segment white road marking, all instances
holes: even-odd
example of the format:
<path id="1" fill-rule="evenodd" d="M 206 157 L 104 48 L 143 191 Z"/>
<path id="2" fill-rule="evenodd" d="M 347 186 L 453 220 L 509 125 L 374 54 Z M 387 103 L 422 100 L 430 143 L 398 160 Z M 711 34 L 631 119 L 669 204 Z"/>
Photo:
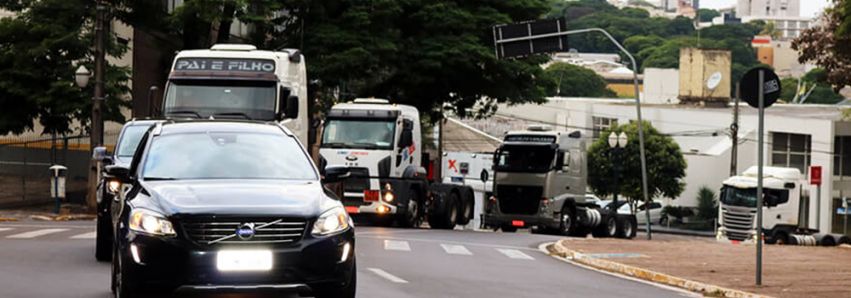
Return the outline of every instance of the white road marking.
<path id="1" fill-rule="evenodd" d="M 90 232 L 88 233 L 87 233 L 76 235 L 69 238 L 73 239 L 95 239 L 96 237 L 96 232 Z"/>
<path id="2" fill-rule="evenodd" d="M 411 251 L 411 249 L 408 242 L 407 241 L 385 240 L 384 243 L 384 249 L 386 250 L 407 251 Z"/>
<path id="3" fill-rule="evenodd" d="M 519 250 L 524 250 L 537 252 L 538 250 L 534 248 L 506 245 L 502 245 L 482 243 L 475 243 L 456 241 L 441 239 L 408 238 L 389 237 L 377 236 L 359 236 L 362 238 L 384 240 L 392 239 L 408 241 L 416 242 L 435 243 L 454 243 L 477 247 L 500 248 L 509 248 Z"/>
<path id="4" fill-rule="evenodd" d="M 0 228 L 0 232 L 5 231 L 11 230 L 14 228 Z"/>
<path id="5" fill-rule="evenodd" d="M 23 233 L 7 236 L 6 238 L 24 239 L 33 238 L 54 233 L 63 232 L 63 231 L 67 231 L 69 229 L 54 228 L 52 229 L 42 229 Z"/>
<path id="6" fill-rule="evenodd" d="M 368 268 L 368 270 L 369 270 L 375 274 L 388 280 L 395 283 L 407 283 L 409 282 L 405 280 L 391 274 L 381 269 L 375 268 Z"/>
<path id="7" fill-rule="evenodd" d="M 465 247 L 461 245 L 445 244 L 441 244 L 441 246 L 445 251 L 445 252 L 449 254 L 460 255 L 472 255 L 472 253 Z"/>
<path id="8" fill-rule="evenodd" d="M 518 250 L 512 249 L 497 249 L 499 252 L 512 259 L 534 260 L 534 258 Z"/>

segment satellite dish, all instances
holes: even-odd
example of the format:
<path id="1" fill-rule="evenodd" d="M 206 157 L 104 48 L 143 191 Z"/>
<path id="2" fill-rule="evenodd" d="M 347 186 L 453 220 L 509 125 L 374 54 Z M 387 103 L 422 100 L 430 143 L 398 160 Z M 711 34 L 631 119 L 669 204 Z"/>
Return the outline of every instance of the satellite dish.
<path id="1" fill-rule="evenodd" d="M 718 87 L 722 79 L 722 74 L 719 72 L 714 72 L 707 80 L 707 88 L 711 90 L 713 90 Z"/>

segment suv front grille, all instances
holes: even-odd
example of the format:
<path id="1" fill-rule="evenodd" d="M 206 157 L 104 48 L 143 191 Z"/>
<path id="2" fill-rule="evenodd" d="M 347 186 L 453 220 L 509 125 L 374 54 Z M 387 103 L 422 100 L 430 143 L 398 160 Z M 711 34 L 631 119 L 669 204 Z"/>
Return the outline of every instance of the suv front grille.
<path id="1" fill-rule="evenodd" d="M 229 244 L 266 244 L 287 243 L 292 244 L 300 241 L 305 232 L 307 221 L 303 219 L 237 219 L 230 218 L 226 219 L 192 219 L 184 221 L 182 225 L 187 238 L 199 244 L 204 244 L 208 245 L 220 243 Z M 238 228 L 245 224 L 254 224 L 254 235 L 251 237 L 239 238 L 236 233 Z"/>
<path id="2" fill-rule="evenodd" d="M 543 188 L 539 186 L 526 186 L 498 185 L 496 195 L 501 213 L 508 214 L 514 214 L 533 215 L 537 213 L 542 196 Z"/>

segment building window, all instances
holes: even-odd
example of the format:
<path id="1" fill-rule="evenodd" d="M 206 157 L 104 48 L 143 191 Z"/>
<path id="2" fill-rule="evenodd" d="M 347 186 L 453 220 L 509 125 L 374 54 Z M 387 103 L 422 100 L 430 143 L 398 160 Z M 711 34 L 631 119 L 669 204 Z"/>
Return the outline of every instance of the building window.
<path id="1" fill-rule="evenodd" d="M 834 140 L 833 161 L 833 169 L 834 175 L 841 176 L 851 176 L 851 136 L 836 136 Z"/>
<path id="2" fill-rule="evenodd" d="M 602 132 L 608 130 L 613 127 L 617 127 L 617 119 L 613 118 L 599 117 L 592 117 L 593 137 L 596 138 L 600 137 Z"/>
<path id="3" fill-rule="evenodd" d="M 775 132 L 772 135 L 771 166 L 798 168 L 802 173 L 805 173 L 811 162 L 811 136 L 802 134 L 781 133 Z"/>

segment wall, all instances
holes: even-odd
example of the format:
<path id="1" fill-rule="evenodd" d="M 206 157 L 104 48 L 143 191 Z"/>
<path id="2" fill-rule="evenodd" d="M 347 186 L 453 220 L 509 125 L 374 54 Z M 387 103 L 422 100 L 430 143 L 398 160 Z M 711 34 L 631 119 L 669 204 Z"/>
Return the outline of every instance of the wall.
<path id="1" fill-rule="evenodd" d="M 729 101 L 730 92 L 731 52 L 724 50 L 704 50 L 693 48 L 684 48 L 680 50 L 680 62 L 679 99 L 682 101 L 694 102 L 707 101 L 718 101 L 725 102 Z M 707 80 L 716 73 L 720 73 L 721 77 L 720 81 L 714 89 L 707 88 Z"/>
<path id="2" fill-rule="evenodd" d="M 679 87 L 679 69 L 646 68 L 644 71 L 644 93 L 642 96 L 643 102 L 648 103 L 678 103 Z"/>

